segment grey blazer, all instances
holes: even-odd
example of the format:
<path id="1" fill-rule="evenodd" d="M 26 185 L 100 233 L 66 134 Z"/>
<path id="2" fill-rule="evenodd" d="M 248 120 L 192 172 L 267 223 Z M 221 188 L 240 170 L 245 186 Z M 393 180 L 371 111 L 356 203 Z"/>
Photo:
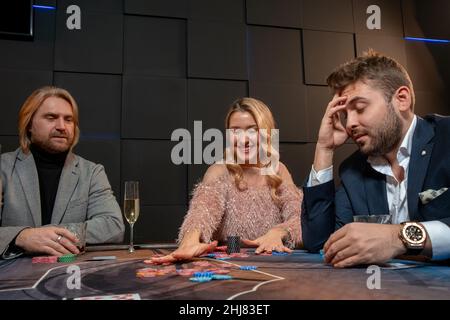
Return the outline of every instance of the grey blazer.
<path id="1" fill-rule="evenodd" d="M 125 228 L 120 208 L 112 191 L 105 172 L 103 166 L 86 160 L 70 152 L 67 157 L 60 179 L 51 220 L 51 225 L 63 225 L 69 223 L 77 223 L 87 221 L 86 243 L 90 244 L 122 242 Z M 0 208 L 0 256 L 5 253 L 10 243 L 18 234 L 22 230 L 27 227 L 38 227 L 42 225 L 39 183 L 37 171 L 32 153 L 24 154 L 20 148 L 15 151 L 1 155 L 1 173 L 3 192 L 3 202 Z"/>

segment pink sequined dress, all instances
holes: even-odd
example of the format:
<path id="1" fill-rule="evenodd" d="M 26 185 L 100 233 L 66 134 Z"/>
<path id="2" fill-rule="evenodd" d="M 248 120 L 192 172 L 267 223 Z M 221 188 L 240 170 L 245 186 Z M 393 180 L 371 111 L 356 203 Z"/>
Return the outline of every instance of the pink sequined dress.
<path id="1" fill-rule="evenodd" d="M 225 241 L 229 235 L 239 236 L 248 239 L 253 240 L 265 234 L 273 227 L 281 227 L 288 231 L 289 236 L 285 240 L 285 245 L 291 248 L 297 247 L 301 242 L 301 228 L 300 223 L 302 192 L 293 184 L 282 183 L 278 189 L 280 202 L 277 206 L 272 198 L 270 186 L 250 187 L 242 191 L 237 188 L 231 175 L 227 173 L 208 183 L 201 182 L 195 187 L 189 209 L 179 232 L 178 243 L 182 240 L 186 233 L 197 230 L 201 232 L 201 241 L 207 243 L 213 240 Z"/>

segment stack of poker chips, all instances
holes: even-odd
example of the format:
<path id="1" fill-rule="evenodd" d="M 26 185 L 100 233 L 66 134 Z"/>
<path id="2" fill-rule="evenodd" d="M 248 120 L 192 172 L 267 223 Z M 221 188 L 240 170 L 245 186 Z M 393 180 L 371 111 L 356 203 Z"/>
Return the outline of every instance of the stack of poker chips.
<path id="1" fill-rule="evenodd" d="M 74 262 L 76 259 L 77 255 L 73 254 L 65 254 L 67 255 L 59 256 L 58 258 L 58 262 L 67 263 Z"/>
<path id="2" fill-rule="evenodd" d="M 240 251 L 240 237 L 238 236 L 228 236 L 227 239 L 227 254 L 235 253 L 239 253 Z"/>

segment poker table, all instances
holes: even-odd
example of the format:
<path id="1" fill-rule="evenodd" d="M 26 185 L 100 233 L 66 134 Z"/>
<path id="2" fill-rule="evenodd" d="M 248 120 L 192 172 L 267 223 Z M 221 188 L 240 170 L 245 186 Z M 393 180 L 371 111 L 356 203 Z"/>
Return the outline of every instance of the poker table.
<path id="1" fill-rule="evenodd" d="M 298 250 L 288 255 L 255 255 L 251 249 L 247 251 L 249 257 L 240 257 L 223 260 L 205 257 L 178 263 L 174 266 L 177 270 L 191 267 L 200 261 L 205 261 L 218 268 L 228 268 L 233 279 L 229 280 L 214 280 L 206 282 L 191 282 L 188 277 L 173 273 L 147 278 L 137 277 L 136 271 L 150 266 L 143 261 L 157 254 L 166 254 L 174 249 L 174 245 L 142 245 L 133 253 L 128 253 L 125 246 L 105 246 L 89 248 L 72 263 L 32 264 L 32 257 L 26 256 L 11 260 L 0 260 L 0 299 L 36 299 L 57 300 L 84 297 L 125 294 L 138 294 L 140 299 L 165 300 L 251 300 L 344 299 L 349 300 L 366 299 L 371 300 L 450 299 L 450 265 L 398 260 L 374 268 L 366 266 L 344 269 L 336 269 L 323 263 L 321 255 Z M 74 266 L 78 266 L 80 273 L 80 289 L 68 285 Z M 114 260 L 92 261 L 93 257 L 116 256 Z M 239 266 L 257 266 L 256 270 L 240 270 Z M 159 269 L 165 266 L 152 266 Z"/>

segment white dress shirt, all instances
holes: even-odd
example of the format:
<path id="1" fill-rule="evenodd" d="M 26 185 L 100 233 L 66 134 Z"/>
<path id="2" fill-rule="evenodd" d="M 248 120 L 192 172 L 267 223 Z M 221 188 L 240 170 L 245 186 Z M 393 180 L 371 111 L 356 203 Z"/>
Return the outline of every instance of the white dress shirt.
<path id="1" fill-rule="evenodd" d="M 404 181 L 398 182 L 388 161 L 383 157 L 368 157 L 367 160 L 373 169 L 386 176 L 386 188 L 389 212 L 393 224 L 398 224 L 405 221 L 410 221 L 409 216 L 407 198 L 407 187 L 409 163 L 412 147 L 412 139 L 417 123 L 417 117 L 415 116 L 401 144 L 397 154 L 397 159 L 399 164 L 404 170 Z M 433 254 L 432 260 L 440 260 L 450 258 L 450 227 L 439 221 L 430 221 L 426 222 L 421 222 L 425 228 L 431 241 Z M 333 166 L 316 172 L 312 166 L 307 185 L 309 187 L 328 182 L 333 179 Z"/>

